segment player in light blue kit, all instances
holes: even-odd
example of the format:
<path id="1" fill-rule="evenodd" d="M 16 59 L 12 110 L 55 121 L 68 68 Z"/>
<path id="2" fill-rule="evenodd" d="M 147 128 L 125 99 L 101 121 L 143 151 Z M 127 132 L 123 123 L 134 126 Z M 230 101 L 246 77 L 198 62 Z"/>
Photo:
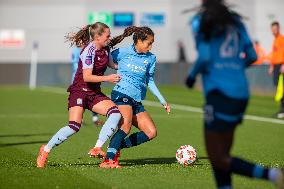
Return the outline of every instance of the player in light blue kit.
<path id="1" fill-rule="evenodd" d="M 199 12 L 193 19 L 191 23 L 196 43 L 196 47 L 198 52 L 198 57 L 194 65 L 187 78 L 186 83 L 189 88 L 193 87 L 197 74 L 201 73 L 202 77 L 204 95 L 206 99 L 206 104 L 204 110 L 205 143 L 208 156 L 212 166 L 216 182 L 218 189 L 232 189 L 231 174 L 238 174 L 244 176 L 269 180 L 278 184 L 278 188 L 284 188 L 284 178 L 283 173 L 280 169 L 270 168 L 266 168 L 261 165 L 254 164 L 242 159 L 231 156 L 230 152 L 232 145 L 236 126 L 242 122 L 243 117 L 249 97 L 249 89 L 245 73 L 245 69 L 257 59 L 250 37 L 248 35 L 241 18 L 238 14 L 232 11 L 225 5 L 223 0 L 203 0 L 201 8 Z"/>
<path id="2" fill-rule="evenodd" d="M 122 36 L 118 36 L 117 40 L 120 41 L 125 37 L 132 35 L 134 33 L 133 38 L 134 44 L 126 48 L 119 48 L 111 52 L 114 63 L 118 64 L 118 73 L 122 78 L 119 83 L 116 84 L 112 92 L 111 97 L 118 107 L 122 115 L 122 121 L 121 126 L 111 139 L 107 152 L 107 156 L 105 161 L 101 163 L 100 167 L 105 168 L 119 168 L 118 161 L 117 159 L 120 153 L 119 150 L 124 148 L 128 148 L 142 144 L 156 137 L 157 133 L 156 127 L 152 119 L 145 109 L 141 102 L 144 100 L 148 86 L 150 90 L 159 100 L 168 113 L 170 113 L 170 107 L 164 98 L 160 93 L 154 82 L 154 76 L 156 61 L 156 56 L 150 52 L 154 39 L 154 33 L 149 27 L 140 27 L 130 26 Z M 131 134 L 129 137 L 125 138 L 130 131 L 132 125 L 136 126 L 141 131 Z"/>
<path id="3" fill-rule="evenodd" d="M 80 54 L 82 50 L 85 47 L 83 46 L 79 47 L 75 46 L 72 50 L 71 60 L 72 66 L 72 78 L 71 82 L 72 84 L 75 77 L 78 67 L 78 63 L 80 58 Z M 105 123 L 103 121 L 99 120 L 99 117 L 97 113 L 93 112 L 92 113 L 92 120 L 94 125 L 97 126 L 101 126 Z"/>

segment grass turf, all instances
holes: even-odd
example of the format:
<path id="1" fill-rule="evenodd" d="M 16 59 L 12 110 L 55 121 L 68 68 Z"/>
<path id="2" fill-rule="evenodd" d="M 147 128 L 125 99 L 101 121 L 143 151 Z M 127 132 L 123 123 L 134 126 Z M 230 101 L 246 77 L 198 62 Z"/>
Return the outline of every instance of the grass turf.
<path id="1" fill-rule="evenodd" d="M 54 133 L 67 123 L 68 116 L 66 107 L 67 101 L 67 94 L 61 94 L 54 91 L 47 92 L 40 89 L 30 91 L 24 87 L 18 87 L 0 86 L 0 93 L 0 188 L 190 188 L 199 189 L 214 188 L 214 182 L 203 142 L 202 123 L 202 114 L 182 111 L 173 109 L 171 114 L 167 115 L 162 108 L 146 106 L 153 118 L 158 128 L 158 137 L 152 141 L 138 147 L 123 150 L 120 162 L 123 167 L 121 170 L 103 170 L 98 168 L 100 160 L 88 157 L 87 152 L 94 144 L 101 128 L 95 128 L 90 124 L 83 126 L 79 133 L 73 136 L 63 144 L 52 151 L 46 169 L 39 169 L 35 167 L 35 162 L 40 145 L 47 142 Z M 284 150 L 283 145 L 284 125 L 245 120 L 243 125 L 239 127 L 236 133 L 234 146 L 232 152 L 233 154 L 267 166 L 284 167 Z M 201 107 L 203 103 L 202 93 L 195 91 L 189 91 L 181 87 L 173 87 L 168 86 L 159 88 L 170 103 L 181 104 Z M 253 96 L 250 102 L 247 113 L 260 116 L 269 117 L 278 110 L 278 105 L 274 103 L 272 97 Z M 189 144 L 196 147 L 199 159 L 193 166 L 187 167 L 179 166 L 175 160 L 175 152 L 179 146 L 184 144 Z M 238 176 L 234 176 L 234 187 L 243 189 L 256 188 L 274 188 L 271 184 L 264 181 L 253 180 Z M 90 113 L 86 112 L 84 120 L 88 123 L 91 118 Z M 148 94 L 148 100 L 154 100 L 153 96 Z"/>

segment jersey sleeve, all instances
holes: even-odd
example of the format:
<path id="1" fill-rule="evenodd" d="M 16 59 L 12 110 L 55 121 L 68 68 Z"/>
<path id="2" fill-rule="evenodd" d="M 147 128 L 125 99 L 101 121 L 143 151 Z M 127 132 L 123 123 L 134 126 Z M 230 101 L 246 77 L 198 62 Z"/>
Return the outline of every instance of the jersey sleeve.
<path id="1" fill-rule="evenodd" d="M 151 61 L 150 66 L 149 64 L 148 76 L 154 76 L 156 64 L 157 60 L 156 61 L 156 56 L 153 55 Z"/>
<path id="2" fill-rule="evenodd" d="M 88 69 L 93 68 L 94 64 L 95 51 L 95 47 L 91 46 L 90 47 L 86 47 L 83 51 L 80 56 L 80 58 L 82 62 L 82 68 L 84 69 Z"/>
<path id="3" fill-rule="evenodd" d="M 197 44 L 197 47 L 198 55 L 197 59 L 194 64 L 192 68 L 189 72 L 189 77 L 194 78 L 196 78 L 197 74 L 203 72 L 205 69 L 206 63 L 209 62 L 210 58 L 210 44 L 207 42 L 203 41 L 199 41 Z"/>
<path id="4" fill-rule="evenodd" d="M 245 59 L 244 59 L 246 66 L 248 66 L 257 60 L 257 56 L 254 46 L 253 48 L 253 44 L 249 35 L 244 24 L 240 21 L 239 20 L 238 26 L 241 39 L 243 40 L 244 46 Z"/>
<path id="5" fill-rule="evenodd" d="M 148 87 L 153 95 L 159 100 L 162 105 L 165 105 L 166 103 L 165 99 L 164 98 L 157 87 L 154 81 L 155 68 L 156 62 L 156 57 L 154 56 L 153 55 L 152 60 L 150 64 L 147 76 L 147 83 Z"/>
<path id="6" fill-rule="evenodd" d="M 121 53 L 122 55 L 121 49 L 117 48 L 119 49 L 116 49 L 111 52 L 111 56 L 109 57 L 111 57 L 113 62 L 117 64 L 120 60 L 122 56 Z"/>
<path id="7" fill-rule="evenodd" d="M 197 43 L 198 43 L 201 37 L 200 36 L 201 34 L 199 32 L 200 28 L 201 16 L 202 15 L 198 14 L 196 15 L 191 19 L 190 24 L 191 30 L 193 34 L 194 39 L 196 47 L 197 47 Z"/>

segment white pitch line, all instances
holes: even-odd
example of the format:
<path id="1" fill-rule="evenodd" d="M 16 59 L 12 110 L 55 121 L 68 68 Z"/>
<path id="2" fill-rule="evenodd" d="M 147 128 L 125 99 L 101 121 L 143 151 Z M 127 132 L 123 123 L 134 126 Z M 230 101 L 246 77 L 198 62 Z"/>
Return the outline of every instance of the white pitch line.
<path id="1" fill-rule="evenodd" d="M 282 120 L 271 118 L 264 117 L 252 115 L 245 115 L 244 119 L 249 120 L 257 121 L 262 122 L 273 123 L 280 124 L 284 124 L 284 120 Z M 175 104 L 171 104 L 171 108 L 177 110 L 192 112 L 199 113 L 203 113 L 203 110 L 200 108 L 184 105 Z M 40 90 L 47 92 L 50 92 L 60 94 L 67 94 L 66 90 L 61 89 L 63 88 L 49 87 L 40 88 Z M 161 107 L 161 104 L 157 102 L 145 100 L 144 99 L 143 104 L 146 105 L 154 107 Z"/>

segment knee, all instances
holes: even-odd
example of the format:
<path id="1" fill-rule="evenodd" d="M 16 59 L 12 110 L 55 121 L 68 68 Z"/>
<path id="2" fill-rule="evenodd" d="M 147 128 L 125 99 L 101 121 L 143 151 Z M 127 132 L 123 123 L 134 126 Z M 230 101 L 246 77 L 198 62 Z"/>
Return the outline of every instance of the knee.
<path id="1" fill-rule="evenodd" d="M 152 128 L 154 129 L 150 129 L 147 133 L 145 133 L 148 137 L 150 140 L 156 137 L 157 135 L 157 129 L 156 128 Z"/>
<path id="2" fill-rule="evenodd" d="M 121 114 L 117 106 L 114 106 L 112 107 L 107 110 L 106 117 L 108 117 L 108 118 L 113 115 L 114 116 L 119 120 L 120 120 L 121 116 Z"/>
<path id="3" fill-rule="evenodd" d="M 210 157 L 210 160 L 213 167 L 220 170 L 225 171 L 229 170 L 230 166 L 230 158 L 231 160 L 230 156 L 226 155 L 218 157 Z"/>

